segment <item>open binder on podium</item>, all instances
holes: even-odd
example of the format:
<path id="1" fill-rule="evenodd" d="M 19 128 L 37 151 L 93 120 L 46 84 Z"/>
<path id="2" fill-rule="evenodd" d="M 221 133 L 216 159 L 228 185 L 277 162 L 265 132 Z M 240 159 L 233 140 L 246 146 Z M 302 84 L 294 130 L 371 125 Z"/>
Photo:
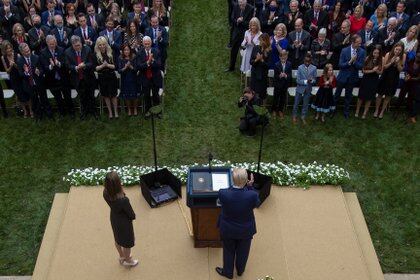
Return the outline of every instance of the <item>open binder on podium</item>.
<path id="1" fill-rule="evenodd" d="M 230 167 L 215 167 L 211 168 L 205 167 L 193 167 L 189 169 L 187 181 L 187 205 L 190 207 L 212 207 L 216 206 L 217 196 L 218 198 L 218 192 L 220 189 L 229 188 L 232 184 L 232 176 Z"/>

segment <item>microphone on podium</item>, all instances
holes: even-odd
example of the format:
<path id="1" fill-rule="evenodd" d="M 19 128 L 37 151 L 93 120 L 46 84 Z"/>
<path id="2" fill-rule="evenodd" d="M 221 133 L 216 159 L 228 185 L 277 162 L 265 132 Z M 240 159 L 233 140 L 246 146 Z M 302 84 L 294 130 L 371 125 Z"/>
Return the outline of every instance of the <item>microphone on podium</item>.
<path id="1" fill-rule="evenodd" d="M 208 155 L 209 169 L 209 173 L 211 173 L 211 161 L 213 160 L 213 156 L 211 152 L 210 151 Z"/>

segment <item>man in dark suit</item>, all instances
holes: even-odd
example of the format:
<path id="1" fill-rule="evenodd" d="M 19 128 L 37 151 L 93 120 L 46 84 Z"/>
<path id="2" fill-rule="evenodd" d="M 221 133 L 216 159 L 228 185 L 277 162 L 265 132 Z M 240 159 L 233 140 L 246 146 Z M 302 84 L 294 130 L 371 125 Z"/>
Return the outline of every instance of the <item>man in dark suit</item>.
<path id="1" fill-rule="evenodd" d="M 358 32 L 358 34 L 362 39 L 362 46 L 360 47 L 364 48 L 369 54 L 372 49 L 377 43 L 377 32 L 373 30 L 373 22 L 369 20 L 366 24 L 364 29 L 363 29 Z"/>
<path id="2" fill-rule="evenodd" d="M 54 16 L 60 14 L 58 15 L 62 15 L 62 13 L 60 9 L 56 9 L 56 2 L 53 0 L 46 0 L 47 10 L 43 12 L 42 12 L 41 16 L 42 20 L 42 25 L 47 25 L 50 29 L 51 27 L 52 29 L 53 25 Z"/>
<path id="3" fill-rule="evenodd" d="M 142 12 L 142 6 L 140 2 L 135 2 L 133 5 L 133 12 L 129 12 L 127 16 L 129 22 L 134 21 L 137 23 L 138 29 L 140 32 L 144 34 L 145 31 L 148 26 L 148 20 L 147 16 L 145 12 Z"/>
<path id="4" fill-rule="evenodd" d="M 107 38 L 109 44 L 113 51 L 114 61 L 118 61 L 117 60 L 119 56 L 122 43 L 123 40 L 121 31 L 114 29 L 114 21 L 110 16 L 106 21 L 106 29 L 100 32 L 99 35 L 104 37 Z"/>
<path id="5" fill-rule="evenodd" d="M 274 0 L 270 1 L 269 5 L 264 11 L 263 9 L 261 19 L 262 32 L 267 33 L 270 35 L 273 35 L 273 31 L 277 24 L 284 22 L 286 21 L 284 14 L 280 12 L 277 1 Z"/>
<path id="6" fill-rule="evenodd" d="M 238 4 L 235 5 L 231 16 L 232 23 L 231 36 L 231 45 L 232 43 L 230 58 L 230 63 L 229 68 L 225 71 L 234 71 L 235 66 L 238 52 L 242 42 L 244 38 L 245 31 L 249 28 L 249 22 L 253 16 L 254 12 L 254 8 L 251 5 L 247 4 L 247 0 L 238 0 Z"/>
<path id="7" fill-rule="evenodd" d="M 10 0 L 3 0 L 3 5 L 0 9 L 0 23 L 3 35 L 3 39 L 6 39 L 10 41 L 13 34 L 12 31 L 13 26 L 15 23 L 20 22 L 20 17 L 18 8 L 10 3 Z"/>
<path id="8" fill-rule="evenodd" d="M 341 25 L 340 30 L 340 31 L 334 34 L 332 40 L 332 47 L 333 53 L 331 57 L 331 62 L 333 65 L 334 69 L 337 69 L 338 67 L 339 60 L 342 49 L 343 49 L 349 46 L 351 42 L 350 26 L 351 24 L 349 20 L 344 20 Z"/>
<path id="9" fill-rule="evenodd" d="M 303 20 L 299 18 L 295 22 L 295 30 L 289 33 L 288 37 L 289 45 L 290 56 L 293 68 L 295 69 L 302 64 L 306 53 L 310 50 L 310 35 L 307 31 L 303 29 Z"/>
<path id="10" fill-rule="evenodd" d="M 161 56 L 161 70 L 163 70 L 164 71 L 166 63 L 167 54 L 168 38 L 168 34 L 165 27 L 161 26 L 159 26 L 159 21 L 158 17 L 154 15 L 154 16 L 151 17 L 150 23 L 150 27 L 146 29 L 145 33 L 144 34 L 152 39 L 152 48 L 158 49 Z"/>
<path id="11" fill-rule="evenodd" d="M 58 46 L 57 45 L 57 41 L 54 35 L 47 35 L 46 40 L 47 47 L 41 51 L 41 62 L 45 76 L 44 80 L 45 82 L 45 86 L 50 90 L 56 101 L 59 113 L 62 117 L 67 113 L 74 116 L 74 108 L 71 96 L 71 90 L 69 82 L 66 76 L 68 73 L 65 68 L 64 49 Z"/>
<path id="12" fill-rule="evenodd" d="M 322 8 L 322 1 L 320 0 L 315 0 L 313 5 L 313 9 L 308 10 L 305 15 L 304 18 L 305 28 L 310 34 L 312 38 L 313 39 L 317 38 L 318 32 L 321 28 L 327 28 L 328 24 L 328 16 L 327 12 L 323 11 Z"/>
<path id="13" fill-rule="evenodd" d="M 284 117 L 284 113 L 286 102 L 288 92 L 287 91 L 292 79 L 292 65 L 290 61 L 288 61 L 288 53 L 286 50 L 282 50 L 280 54 L 280 61 L 275 64 L 274 69 L 274 97 L 272 107 L 272 111 L 273 117 L 277 113 L 282 120 Z"/>
<path id="14" fill-rule="evenodd" d="M 93 28 L 96 33 L 98 33 L 104 29 L 105 27 L 104 19 L 102 15 L 100 14 L 96 14 L 95 8 L 93 4 L 91 3 L 89 3 L 86 8 L 87 16 L 87 25 Z"/>
<path id="15" fill-rule="evenodd" d="M 46 47 L 46 41 L 45 43 L 46 36 L 50 33 L 50 29 L 45 25 L 41 25 L 41 17 L 36 14 L 32 16 L 33 26 L 28 32 L 30 49 L 31 48 L 35 53 L 35 54 L 39 55 L 41 50 L 42 49 Z"/>
<path id="16" fill-rule="evenodd" d="M 299 10 L 299 6 L 298 1 L 294 0 L 291 0 L 289 6 L 289 11 L 285 14 L 285 18 L 286 18 L 285 22 L 287 29 L 287 30 L 291 31 L 294 29 L 296 20 L 299 18 L 303 19 L 303 15 Z"/>
<path id="17" fill-rule="evenodd" d="M 410 26 L 409 27 L 410 20 L 410 16 L 406 13 L 405 12 L 406 6 L 405 2 L 403 2 L 399 1 L 396 7 L 396 11 L 390 13 L 390 17 L 395 17 L 397 20 L 397 29 L 400 35 L 401 34 L 405 34 Z"/>
<path id="18" fill-rule="evenodd" d="M 150 117 L 149 109 L 153 106 L 159 105 L 160 101 L 159 94 L 159 90 L 162 86 L 161 64 L 161 60 L 159 52 L 157 49 L 152 49 L 152 40 L 148 35 L 143 38 L 143 47 L 138 53 L 136 59 L 136 66 L 139 71 L 142 90 L 144 96 L 145 104 L 146 118 Z"/>
<path id="19" fill-rule="evenodd" d="M 54 25 L 55 27 L 51 30 L 50 34 L 54 35 L 56 39 L 57 43 L 61 48 L 66 49 L 71 46 L 70 45 L 70 39 L 72 35 L 72 30 L 69 28 L 63 25 L 63 19 L 61 15 L 55 15 L 54 18 Z"/>
<path id="20" fill-rule="evenodd" d="M 22 90 L 28 94 L 31 98 L 32 105 L 34 109 L 35 115 L 38 120 L 42 119 L 44 112 L 49 118 L 53 118 L 51 107 L 47 97 L 45 89 L 43 86 L 43 79 L 42 66 L 39 58 L 36 54 L 31 54 L 31 51 L 29 47 L 26 43 L 21 43 L 19 46 L 19 50 L 21 55 L 18 59 L 17 64 L 19 73 L 22 78 Z"/>
<path id="21" fill-rule="evenodd" d="M 340 55 L 339 64 L 340 71 L 337 77 L 337 87 L 334 96 L 334 103 L 336 104 L 341 95 L 342 90 L 345 89 L 344 117 L 347 119 L 349 118 L 349 112 L 350 104 L 352 97 L 353 88 L 359 79 L 359 71 L 363 69 L 366 54 L 362 47 L 361 49 L 362 40 L 359 35 L 356 34 L 351 37 L 351 45 L 348 47 L 343 49 Z"/>
<path id="22" fill-rule="evenodd" d="M 81 119 L 83 120 L 90 114 L 97 118 L 95 107 L 95 100 L 94 93 L 96 85 L 96 81 L 94 73 L 94 66 L 93 66 L 91 49 L 87 46 L 83 46 L 80 37 L 73 35 L 71 38 L 71 44 L 72 46 L 65 51 L 65 64 L 70 73 L 70 81 L 72 86 L 77 90 L 80 100 L 82 112 L 81 113 Z"/>
<path id="23" fill-rule="evenodd" d="M 393 45 L 401 39 L 401 35 L 398 30 L 397 27 L 397 19 L 393 17 L 392 17 L 388 19 L 387 26 L 386 28 L 382 28 L 378 33 L 378 43 L 382 45 L 382 51 L 385 53 L 389 52 L 392 49 Z"/>
<path id="24" fill-rule="evenodd" d="M 97 34 L 93 28 L 87 25 L 87 22 L 86 15 L 82 13 L 79 13 L 78 16 L 77 15 L 79 27 L 74 30 L 74 35 L 78 36 L 82 40 L 82 44 L 89 47 L 93 50 L 97 36 Z"/>
<path id="25" fill-rule="evenodd" d="M 218 274 L 227 278 L 232 279 L 235 265 L 238 276 L 241 276 L 244 272 L 249 254 L 252 239 L 254 234 L 256 234 L 256 225 L 253 211 L 260 203 L 258 193 L 248 186 L 252 186 L 253 180 L 252 174 L 249 182 L 246 169 L 239 168 L 235 168 L 232 173 L 233 181 L 233 186 L 228 189 L 219 189 L 218 200 L 221 205 L 221 213 L 218 220 L 218 225 L 223 245 L 223 268 L 215 267 Z"/>

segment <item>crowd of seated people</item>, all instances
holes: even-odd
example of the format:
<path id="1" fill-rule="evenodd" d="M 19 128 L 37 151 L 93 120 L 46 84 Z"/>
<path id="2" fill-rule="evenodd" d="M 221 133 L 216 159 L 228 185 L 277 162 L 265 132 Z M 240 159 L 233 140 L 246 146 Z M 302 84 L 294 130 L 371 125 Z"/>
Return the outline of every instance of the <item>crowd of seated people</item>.
<path id="1" fill-rule="evenodd" d="M 159 91 L 162 87 L 167 55 L 170 1 L 160 0 L 138 1 L 114 0 L 68 1 L 54 0 L 0 0 L 0 34 L 1 54 L 0 71 L 6 72 L 8 77 L 2 84 L 13 90 L 19 105 L 19 110 L 24 118 L 33 118 L 37 120 L 45 118 L 54 118 L 54 113 L 47 93 L 51 93 L 56 103 L 57 113 L 61 116 L 67 115 L 75 117 L 76 113 L 72 90 L 76 90 L 80 102 L 81 120 L 89 117 L 98 118 L 96 95 L 95 91 L 98 89 L 110 119 L 119 117 L 118 99 L 124 100 L 129 117 L 139 115 L 139 99 L 144 100 L 145 118 L 150 117 L 149 108 L 160 103 Z M 4 117 L 8 116 L 2 86 L 0 94 L 0 105 Z"/>
<path id="2" fill-rule="evenodd" d="M 310 107 L 315 110 L 315 119 L 325 122 L 327 113 L 331 118 L 335 116 L 337 104 L 343 93 L 344 99 L 343 115 L 347 120 L 350 116 L 350 108 L 353 98 L 354 88 L 358 88 L 356 110 L 352 115 L 357 118 L 366 119 L 369 115 L 370 104 L 375 101 L 373 118 L 382 119 L 393 96 L 398 96 L 396 104 L 401 105 L 405 103 L 408 111 L 408 121 L 415 123 L 420 104 L 420 91 L 419 76 L 420 58 L 418 45 L 420 29 L 420 1 L 410 0 L 254 0 L 228 0 L 229 8 L 228 20 L 230 25 L 230 63 L 226 71 L 234 71 L 239 50 L 241 54 L 240 72 L 250 78 L 250 87 L 258 98 L 266 100 L 269 83 L 274 87 L 271 109 L 272 114 L 283 119 L 287 102 L 288 90 L 293 85 L 294 100 L 292 114 L 293 123 L 301 122 L 306 125 L 306 116 Z M 303 108 L 299 114 L 300 102 Z M 269 76 L 270 71 L 275 76 Z"/>

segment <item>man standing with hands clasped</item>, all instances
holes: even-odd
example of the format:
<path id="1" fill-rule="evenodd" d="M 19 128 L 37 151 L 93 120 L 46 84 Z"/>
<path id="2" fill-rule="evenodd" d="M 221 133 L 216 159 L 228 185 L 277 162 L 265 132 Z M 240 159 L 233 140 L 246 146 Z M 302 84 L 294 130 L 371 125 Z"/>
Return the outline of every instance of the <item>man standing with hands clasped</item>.
<path id="1" fill-rule="evenodd" d="M 233 186 L 227 189 L 223 189 L 219 190 L 218 199 L 222 208 L 221 213 L 219 217 L 218 224 L 223 245 L 223 268 L 216 266 L 216 272 L 220 275 L 233 280 L 233 271 L 235 265 L 238 276 L 241 276 L 244 272 L 250 249 L 251 243 L 253 236 L 256 232 L 256 225 L 253 211 L 260 203 L 258 193 L 252 189 L 253 179 L 252 173 L 249 182 L 246 169 L 240 168 L 235 168 L 232 173 L 233 181 Z"/>
<path id="2" fill-rule="evenodd" d="M 349 109 L 352 96 L 353 89 L 359 78 L 359 70 L 363 69 L 365 58 L 365 50 L 361 49 L 362 40 L 360 36 L 356 34 L 351 37 L 351 45 L 341 51 L 339 62 L 339 73 L 337 77 L 337 86 L 336 91 L 334 97 L 334 104 L 337 104 L 338 100 L 341 95 L 342 90 L 345 89 L 344 117 L 347 119 L 349 118 Z M 333 110 L 331 117 L 333 117 L 335 113 Z"/>

